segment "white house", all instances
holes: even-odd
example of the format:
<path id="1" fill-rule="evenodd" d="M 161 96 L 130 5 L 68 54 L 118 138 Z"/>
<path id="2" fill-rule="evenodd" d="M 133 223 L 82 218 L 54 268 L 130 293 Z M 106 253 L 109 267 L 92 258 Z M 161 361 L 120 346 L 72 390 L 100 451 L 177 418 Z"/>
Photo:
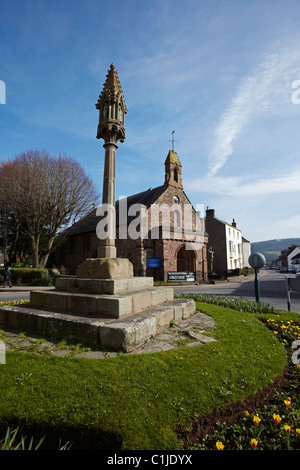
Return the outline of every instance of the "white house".
<path id="1" fill-rule="evenodd" d="M 208 235 L 208 264 L 209 272 L 213 273 L 219 276 L 223 276 L 227 277 L 228 274 L 233 274 L 235 270 L 245 267 L 249 267 L 248 260 L 250 253 L 250 242 L 244 238 L 243 238 L 241 230 L 237 228 L 235 220 L 230 224 L 215 217 L 215 210 L 207 208 L 206 213 L 206 231 Z"/>
<path id="2" fill-rule="evenodd" d="M 288 268 L 293 268 L 297 267 L 300 268 L 300 248 L 299 246 L 295 248 L 294 248 L 292 252 L 288 254 L 287 259 L 288 264 Z M 299 266 L 296 266 L 297 265 Z"/>
<path id="3" fill-rule="evenodd" d="M 236 228 L 236 224 L 234 220 L 233 220 L 232 224 L 225 223 L 225 233 L 227 250 L 227 269 L 232 270 L 243 267 L 243 263 L 242 240 L 242 234 L 240 230 Z"/>

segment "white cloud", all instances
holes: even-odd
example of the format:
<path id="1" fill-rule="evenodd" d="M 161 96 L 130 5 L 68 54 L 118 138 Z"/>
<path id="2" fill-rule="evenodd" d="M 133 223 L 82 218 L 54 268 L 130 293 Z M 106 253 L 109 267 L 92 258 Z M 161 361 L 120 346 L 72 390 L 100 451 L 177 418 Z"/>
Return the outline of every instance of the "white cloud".
<path id="1" fill-rule="evenodd" d="M 227 160 L 234 151 L 233 145 L 248 122 L 263 112 L 272 115 L 279 112 L 283 112 L 284 106 L 291 103 L 292 89 L 292 84 L 295 79 L 299 77 L 300 49 L 296 46 L 292 49 L 286 49 L 277 53 L 268 54 L 258 67 L 243 79 L 228 107 L 221 117 L 215 131 L 215 139 L 213 147 L 209 157 L 209 175 L 213 176 L 223 167 Z"/>
<path id="2" fill-rule="evenodd" d="M 265 195 L 284 193 L 300 192 L 300 168 L 297 168 L 288 173 L 281 175 L 275 175 L 263 178 L 258 178 L 247 182 L 241 177 L 233 177 L 213 176 L 209 175 L 199 179 L 193 179 L 187 180 L 185 186 L 187 191 L 198 191 L 205 192 L 209 194 L 217 194 L 231 196 L 242 196 Z"/>
<path id="3" fill-rule="evenodd" d="M 294 238 L 299 237 L 300 229 L 300 214 L 294 214 L 296 215 L 281 218 L 279 224 L 276 217 L 268 217 L 267 223 L 263 224 L 255 224 L 255 230 L 251 229 L 251 225 L 248 226 L 247 237 L 249 233 L 250 242 L 259 241 L 272 239 L 289 238 Z M 245 223 L 246 226 L 246 220 Z"/>

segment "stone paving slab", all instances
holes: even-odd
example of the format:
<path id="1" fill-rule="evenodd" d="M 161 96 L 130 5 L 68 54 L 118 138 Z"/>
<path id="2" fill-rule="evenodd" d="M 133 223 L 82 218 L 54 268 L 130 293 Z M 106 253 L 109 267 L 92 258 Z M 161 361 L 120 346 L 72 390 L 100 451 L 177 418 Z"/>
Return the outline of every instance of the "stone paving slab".
<path id="1" fill-rule="evenodd" d="M 177 324 L 175 323 L 163 332 L 150 339 L 139 349 L 129 353 L 121 353 L 127 355 L 137 354 L 152 353 L 174 349 L 180 344 L 185 344 L 190 347 L 196 347 L 216 340 L 204 333 L 215 330 L 215 323 L 213 318 L 201 312 L 197 312 Z M 63 356 L 78 357 L 90 359 L 101 359 L 117 357 L 120 353 L 116 352 L 93 350 L 79 351 L 76 349 L 67 349 L 65 343 L 60 340 L 53 340 L 36 335 L 21 333 L 15 330 L 5 330 L 0 328 L 0 340 L 4 341 L 7 350 L 38 354 L 47 354 L 59 356 Z"/>

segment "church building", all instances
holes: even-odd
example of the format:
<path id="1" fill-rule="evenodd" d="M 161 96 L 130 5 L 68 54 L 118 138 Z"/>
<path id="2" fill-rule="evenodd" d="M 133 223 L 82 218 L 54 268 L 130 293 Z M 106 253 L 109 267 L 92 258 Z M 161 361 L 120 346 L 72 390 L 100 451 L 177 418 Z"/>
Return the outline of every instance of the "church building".
<path id="1" fill-rule="evenodd" d="M 165 177 L 162 185 L 130 196 L 115 203 L 116 225 L 116 243 L 117 256 L 127 258 L 132 262 L 135 276 L 151 276 L 157 281 L 163 281 L 180 279 L 179 272 L 183 274 L 182 281 L 187 274 L 196 281 L 203 281 L 207 279 L 208 266 L 207 261 L 207 246 L 208 238 L 205 228 L 204 214 L 199 214 L 193 207 L 183 189 L 182 176 L 182 166 L 179 158 L 175 150 L 170 150 L 165 161 Z M 97 244 L 98 246 L 97 227 L 101 218 L 97 212 L 97 208 L 93 208 L 89 213 L 61 234 L 62 242 L 52 257 L 52 264 L 67 274 L 75 274 L 78 265 L 87 258 L 97 258 Z"/>

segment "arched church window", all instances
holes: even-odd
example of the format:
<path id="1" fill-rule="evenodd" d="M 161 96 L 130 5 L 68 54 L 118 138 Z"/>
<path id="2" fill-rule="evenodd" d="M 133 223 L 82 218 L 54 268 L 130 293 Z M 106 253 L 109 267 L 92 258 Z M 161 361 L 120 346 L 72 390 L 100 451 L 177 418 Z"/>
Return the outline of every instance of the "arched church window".
<path id="1" fill-rule="evenodd" d="M 173 222 L 175 227 L 180 227 L 180 212 L 177 210 L 175 210 L 173 214 Z"/>

